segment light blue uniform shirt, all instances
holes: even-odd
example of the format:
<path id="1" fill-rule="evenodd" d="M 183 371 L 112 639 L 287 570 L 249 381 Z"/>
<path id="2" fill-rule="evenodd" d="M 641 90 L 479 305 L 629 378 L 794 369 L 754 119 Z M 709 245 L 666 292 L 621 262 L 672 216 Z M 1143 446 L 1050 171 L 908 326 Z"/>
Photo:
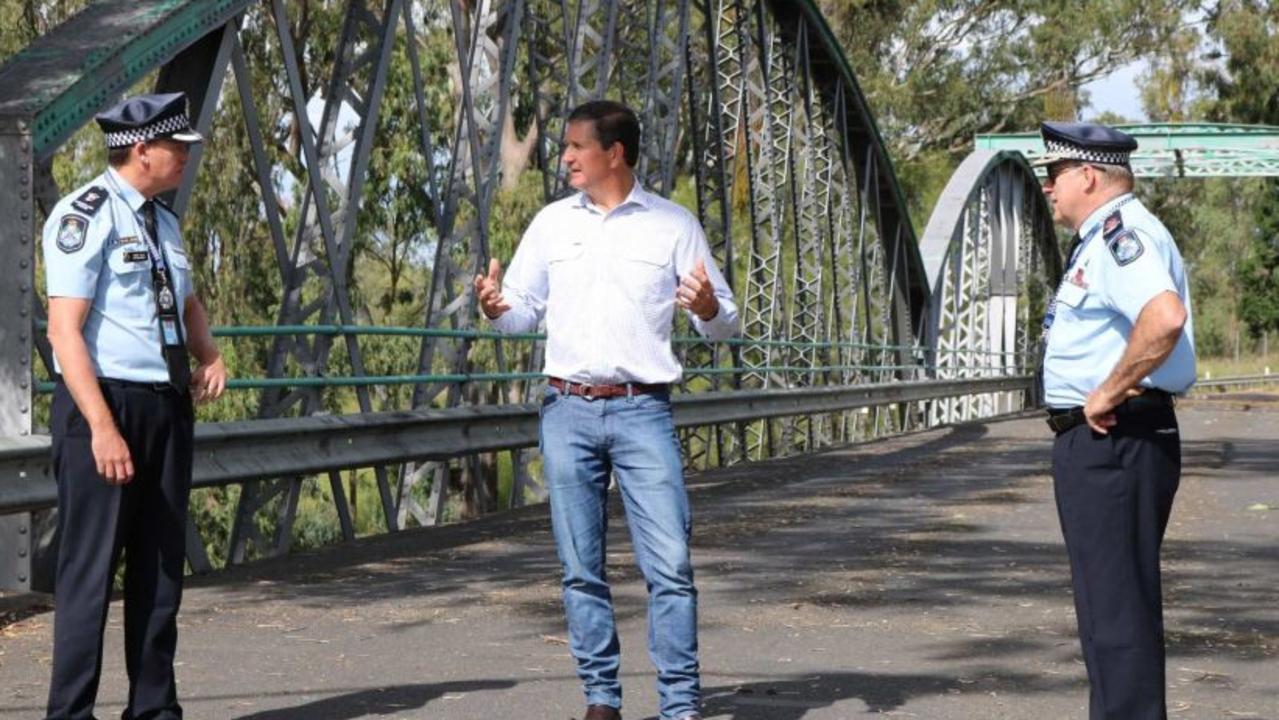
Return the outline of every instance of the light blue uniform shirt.
<path id="1" fill-rule="evenodd" d="M 1139 384 L 1181 394 L 1195 382 L 1196 364 L 1188 282 L 1181 255 L 1167 229 L 1132 194 L 1125 194 L 1093 212 L 1078 229 L 1083 242 L 1069 262 L 1049 313 L 1044 368 L 1045 401 L 1050 408 L 1082 407 L 1088 395 L 1106 380 L 1124 353 L 1134 324 L 1146 303 L 1165 290 L 1177 293 L 1189 314 L 1182 335 L 1169 358 Z"/>
<path id="2" fill-rule="evenodd" d="M 139 382 L 168 382 L 169 374 L 161 349 L 161 333 L 141 208 L 146 199 L 111 168 L 60 200 L 52 210 L 42 232 L 48 297 L 86 298 L 93 301 L 82 331 L 97 376 Z M 193 292 L 189 262 L 182 245 L 177 219 L 166 207 L 159 205 L 156 212 L 157 229 L 173 282 L 185 338 L 185 300 Z M 61 371 L 55 355 L 55 370 Z"/>

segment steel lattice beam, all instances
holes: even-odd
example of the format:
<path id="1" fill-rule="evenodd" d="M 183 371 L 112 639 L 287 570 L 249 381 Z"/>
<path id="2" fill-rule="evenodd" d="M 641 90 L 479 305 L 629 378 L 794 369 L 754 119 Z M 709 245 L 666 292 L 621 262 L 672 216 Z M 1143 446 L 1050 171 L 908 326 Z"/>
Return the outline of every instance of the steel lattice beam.
<path id="1" fill-rule="evenodd" d="M 333 52 L 294 46 L 287 1 L 101 0 L 0 67 L 0 170 L 6 181 L 4 250 L 18 278 L 3 289 L 16 311 L 0 318 L 0 439 L 31 433 L 33 367 L 51 362 L 34 329 L 42 313 L 32 274 L 39 209 L 58 195 L 46 172 L 51 158 L 75 131 L 150 71 L 159 71 L 158 87 L 187 90 L 202 125 L 232 92 L 241 115 L 245 177 L 258 188 L 260 245 L 274 256 L 282 289 L 276 320 L 280 325 L 355 324 L 364 310 L 348 283 L 359 261 L 365 180 L 373 172 L 388 83 L 409 82 L 399 97 L 410 97 L 429 220 L 413 231 L 433 240 L 421 324 L 444 333 L 425 338 L 410 362 L 419 374 L 465 375 L 540 367 L 539 346 L 476 345 L 476 306 L 468 280 L 487 263 L 503 176 L 503 132 L 525 117 L 538 132 L 532 166 L 546 202 L 566 192 L 560 161 L 566 111 L 585 99 L 623 98 L 640 111 L 645 137 L 638 175 L 651 189 L 668 196 L 683 182 L 695 183 L 697 213 L 743 311 L 746 343 L 729 347 L 694 344 L 683 348 L 689 391 L 784 388 L 806 397 L 825 388 L 917 380 L 924 376 L 923 343 L 958 357 L 999 347 L 1031 352 L 1036 305 L 1022 301 L 1055 270 L 1055 261 L 1037 250 L 1041 231 L 1036 198 L 1017 171 L 1000 171 L 978 194 L 944 261 L 956 283 L 938 286 L 925 269 L 886 148 L 846 59 L 813 0 L 354 0 L 324 6 L 342 24 Z M 811 405 L 788 421 L 768 420 L 788 413 L 707 414 L 705 424 L 682 424 L 691 465 L 707 466 L 855 440 L 912 426 L 926 397 L 904 393 L 876 404 Z M 469 446 L 446 457 L 416 458 L 395 476 L 374 465 L 384 526 L 391 531 L 410 518 L 429 524 L 446 518 L 448 480 L 460 473 L 470 498 L 488 504 L 481 451 Z M 229 550 L 231 560 L 287 551 L 300 492 L 311 468 L 245 484 Z M 289 333 L 272 343 L 262 375 L 320 377 L 339 367 L 364 374 L 364 350 L 354 335 Z M 420 412 L 532 400 L 539 383 L 507 380 L 461 383 L 442 380 L 417 385 L 404 409 Z M 269 390 L 260 397 L 261 418 L 302 426 L 332 398 L 310 384 Z M 447 37 L 454 105 L 444 127 L 431 127 L 425 47 Z M 247 52 L 238 19 L 247 10 L 282 64 L 266 68 Z M 355 531 L 339 470 L 328 467 L 326 483 L 344 538 Z M 517 501 L 539 493 L 528 449 L 513 445 Z M 976 413 L 999 411 L 1001 395 L 939 404 Z M 196 162 L 175 200 L 180 208 L 199 191 Z M 253 77 L 272 76 L 281 98 L 255 97 Z M 382 409 L 362 387 L 352 394 L 363 415 Z M 291 206 L 275 179 L 290 167 Z M 983 364 L 982 372 L 1007 374 L 1018 369 L 999 362 Z M 287 146 L 277 135 L 290 122 L 298 143 Z M 21 523 L 0 519 L 0 532 L 16 533 Z M 396 57 L 408 59 L 407 71 L 390 72 Z M 0 582 L 17 575 L 0 560 Z M 204 163 L 222 149 L 210 143 Z M 229 65 L 235 82 L 222 84 Z"/>
<path id="2" fill-rule="evenodd" d="M 1173 177 L 1279 177 L 1279 127 L 1230 124 L 1163 123 L 1123 125 L 1115 126 L 1137 139 L 1138 147 L 1131 159 L 1134 176 L 1150 178 Z M 977 149 L 1018 151 L 1032 160 L 1044 153 L 1042 138 L 1036 133 L 978 134 L 975 143 Z"/>

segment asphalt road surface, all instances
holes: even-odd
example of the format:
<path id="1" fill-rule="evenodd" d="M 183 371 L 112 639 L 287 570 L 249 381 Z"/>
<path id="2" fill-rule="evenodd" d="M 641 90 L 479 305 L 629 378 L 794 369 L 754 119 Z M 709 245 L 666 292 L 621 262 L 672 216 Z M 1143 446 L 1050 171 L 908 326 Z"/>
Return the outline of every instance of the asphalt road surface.
<path id="1" fill-rule="evenodd" d="M 830 720 L 876 716 L 946 720 L 1085 719 L 1087 688 L 1075 630 L 1067 566 L 1048 477 L 1050 435 L 1038 415 L 920 433 L 803 457 L 754 464 L 690 476 L 707 717 L 723 720 Z M 217 574 L 189 583 L 180 620 L 179 688 L 188 718 L 226 720 L 353 720 L 357 718 L 564 719 L 581 717 L 582 699 L 567 649 L 558 592 L 558 569 L 544 507 L 534 507 L 457 526 L 413 531 Z M 1279 718 L 1279 405 L 1264 398 L 1233 402 L 1216 399 L 1185 403 L 1180 411 L 1186 465 L 1164 552 L 1170 714 L 1174 718 Z M 656 690 L 645 646 L 645 593 L 618 505 L 614 508 L 609 558 L 624 654 L 625 718 L 655 718 Z M 38 611 L 0 626 L 0 718 L 40 718 L 47 689 L 52 615 Z M 125 691 L 120 606 L 111 610 L 99 718 L 118 717 Z"/>

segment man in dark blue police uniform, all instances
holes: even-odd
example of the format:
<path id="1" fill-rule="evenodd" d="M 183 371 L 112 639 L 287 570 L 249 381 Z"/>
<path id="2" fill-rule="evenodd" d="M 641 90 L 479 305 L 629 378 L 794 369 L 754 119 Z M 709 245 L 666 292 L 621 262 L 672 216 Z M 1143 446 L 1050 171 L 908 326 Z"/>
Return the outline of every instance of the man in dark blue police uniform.
<path id="1" fill-rule="evenodd" d="M 48 333 L 59 375 L 52 402 L 53 467 L 58 486 L 58 550 L 53 665 L 47 712 L 49 720 L 92 719 L 102 664 L 102 638 L 116 566 L 122 550 L 125 556 L 124 599 L 125 655 L 130 687 L 123 720 L 173 720 L 181 717 L 173 668 L 184 565 L 186 511 L 191 479 L 194 420 L 192 402 L 218 398 L 226 384 L 226 369 L 209 331 L 206 313 L 193 292 L 190 264 L 182 244 L 177 218 L 156 196 L 179 187 L 190 144 L 203 140 L 190 126 L 183 93 L 134 97 L 96 117 L 107 141 L 109 169 L 61 200 L 50 214 L 42 236 L 49 302 Z M 199 363 L 192 373 L 187 352 Z"/>
<path id="2" fill-rule="evenodd" d="M 1125 133 L 1093 123 L 1043 123 L 1041 130 L 1047 153 L 1034 164 L 1048 166 L 1044 190 L 1053 205 L 1054 220 L 1075 233 L 1062 280 L 1045 319 L 1044 391 L 1055 439 L 1052 463 L 1057 506 L 1070 562 L 1081 644 L 1090 683 L 1090 720 L 1162 720 L 1166 718 L 1164 637 L 1159 554 L 1180 476 L 1180 440 L 1172 397 L 1187 390 L 1195 379 L 1195 355 L 1187 278 L 1180 253 L 1165 227 L 1135 198 L 1129 156 L 1138 144 Z"/>

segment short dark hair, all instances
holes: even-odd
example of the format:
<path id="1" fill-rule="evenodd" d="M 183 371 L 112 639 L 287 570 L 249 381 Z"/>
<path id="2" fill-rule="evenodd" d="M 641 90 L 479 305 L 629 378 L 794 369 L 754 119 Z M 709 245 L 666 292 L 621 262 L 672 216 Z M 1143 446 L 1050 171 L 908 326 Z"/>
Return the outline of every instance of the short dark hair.
<path id="1" fill-rule="evenodd" d="M 107 153 L 108 164 L 114 168 L 118 168 L 126 164 L 130 156 L 133 145 L 120 147 L 108 148 Z"/>
<path id="2" fill-rule="evenodd" d="M 634 110 L 622 103 L 609 100 L 594 100 L 582 104 L 573 109 L 568 118 L 568 122 L 590 121 L 597 139 L 603 148 L 608 149 L 615 143 L 622 143 L 624 150 L 624 158 L 629 166 L 636 167 L 639 158 L 640 126 L 638 118 Z"/>

